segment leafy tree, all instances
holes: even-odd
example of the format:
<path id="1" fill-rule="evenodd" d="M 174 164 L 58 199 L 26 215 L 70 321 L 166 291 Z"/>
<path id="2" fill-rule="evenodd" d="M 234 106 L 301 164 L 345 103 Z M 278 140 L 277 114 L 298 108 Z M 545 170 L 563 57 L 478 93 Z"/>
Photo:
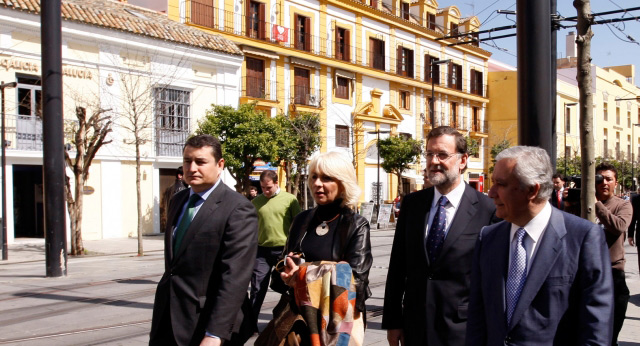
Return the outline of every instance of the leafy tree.
<path id="1" fill-rule="evenodd" d="M 230 106 L 221 106 L 213 105 L 212 109 L 208 110 L 205 117 L 198 125 L 197 134 L 208 134 L 218 138 L 222 145 L 225 166 L 236 181 L 235 187 L 237 192 L 248 191 L 251 184 L 250 176 L 254 169 L 254 163 L 259 159 L 270 162 L 277 158 L 278 144 L 277 136 L 282 132 L 278 123 L 275 119 L 268 117 L 264 112 L 256 110 L 255 104 L 244 104 L 235 109 Z"/>
<path id="2" fill-rule="evenodd" d="M 309 157 L 321 146 L 320 127 L 320 119 L 316 114 L 310 113 L 300 113 L 294 116 L 287 116 L 282 114 L 276 117 L 281 132 L 278 138 L 280 142 L 278 149 L 277 156 L 279 160 L 283 161 L 283 165 L 287 182 L 286 185 L 287 192 L 297 196 L 299 191 L 301 191 L 301 179 Z"/>
<path id="3" fill-rule="evenodd" d="M 391 136 L 386 139 L 379 140 L 378 145 L 380 156 L 384 161 L 380 164 L 386 172 L 396 174 L 398 178 L 398 195 L 403 194 L 401 180 L 402 182 L 402 173 L 406 170 L 410 169 L 410 165 L 417 160 L 422 153 L 423 141 L 412 139 L 413 138 L 405 139 L 395 136 Z"/>
<path id="4" fill-rule="evenodd" d="M 595 160 L 595 167 L 603 162 L 607 162 L 613 165 L 617 171 L 617 180 L 619 185 L 623 191 L 632 189 L 631 162 L 626 160 L 606 159 L 598 155 Z M 566 170 L 566 176 L 581 176 L 581 156 L 574 156 L 573 158 L 567 159 Z M 562 157 L 557 160 L 557 171 L 564 174 L 565 170 L 564 158 Z"/>
<path id="5" fill-rule="evenodd" d="M 506 149 L 510 147 L 511 145 L 510 141 L 506 139 L 503 139 L 503 140 L 499 142 L 492 146 L 490 152 L 492 164 L 489 170 L 491 174 L 493 172 L 496 161 L 496 156 L 501 152 Z"/>
<path id="6" fill-rule="evenodd" d="M 69 151 L 65 149 L 64 155 L 67 166 L 71 169 L 75 179 L 72 193 L 70 178 L 66 175 L 65 184 L 65 191 L 71 231 L 71 255 L 80 255 L 84 254 L 84 250 L 82 238 L 83 200 L 84 193 L 83 192 L 84 186 L 89 174 L 89 169 L 96 154 L 103 145 L 112 142 L 106 139 L 107 135 L 112 131 L 113 122 L 111 117 L 105 115 L 106 110 L 98 109 L 87 118 L 86 108 L 82 107 L 76 107 L 75 113 L 77 122 L 70 122 L 66 129 L 67 134 L 70 135 L 72 144 L 76 150 L 75 157 L 71 158 Z"/>
<path id="7" fill-rule="evenodd" d="M 465 137 L 467 142 L 468 152 L 469 156 L 473 157 L 477 157 L 479 154 L 480 146 L 480 142 L 476 139 L 475 139 L 468 136 Z"/>

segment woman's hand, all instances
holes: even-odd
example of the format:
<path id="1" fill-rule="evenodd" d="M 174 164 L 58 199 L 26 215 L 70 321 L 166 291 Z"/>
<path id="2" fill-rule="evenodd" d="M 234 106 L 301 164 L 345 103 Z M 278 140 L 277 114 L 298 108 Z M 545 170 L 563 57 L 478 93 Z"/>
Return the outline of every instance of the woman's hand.
<path id="1" fill-rule="evenodd" d="M 300 256 L 299 254 L 294 255 L 293 252 L 289 252 L 285 259 L 285 266 L 283 270 L 280 274 L 284 282 L 288 284 L 292 277 L 296 274 L 299 269 L 299 267 L 296 262 L 301 263 L 299 262 Z M 293 259 L 296 259 L 295 263 Z"/>

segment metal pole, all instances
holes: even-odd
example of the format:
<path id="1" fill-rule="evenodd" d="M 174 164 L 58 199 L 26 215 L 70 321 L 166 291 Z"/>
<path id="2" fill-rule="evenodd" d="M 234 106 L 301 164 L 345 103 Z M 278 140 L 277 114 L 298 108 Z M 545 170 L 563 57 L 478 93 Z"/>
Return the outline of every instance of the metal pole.
<path id="1" fill-rule="evenodd" d="M 62 81 L 61 28 L 61 0 L 56 0 L 41 1 L 41 28 L 43 116 L 43 149 L 44 195 L 46 271 L 46 277 L 52 277 L 67 276 L 67 255 L 65 206 L 64 189 L 65 173 L 63 125 Z"/>
<path id="2" fill-rule="evenodd" d="M 434 104 L 434 78 L 433 71 L 434 65 L 432 61 L 431 68 L 431 89 L 430 110 L 430 116 L 431 128 L 432 130 L 435 128 L 434 121 L 435 123 Z"/>
<path id="3" fill-rule="evenodd" d="M 379 204 L 380 198 L 379 200 L 380 194 L 380 161 L 379 144 L 379 140 L 380 130 L 379 130 L 375 133 L 377 133 L 377 144 L 376 142 L 377 148 L 377 178 L 376 199 L 376 207 L 378 214 L 379 212 Z M 377 224 L 379 225 L 379 220 L 377 220 Z"/>
<path id="4" fill-rule="evenodd" d="M 552 128 L 556 125 L 551 117 L 551 109 L 555 107 L 550 95 L 555 95 L 551 78 L 553 74 L 551 61 L 551 31 L 552 27 L 551 18 L 550 1 L 528 0 L 517 0 L 517 19 L 518 95 L 518 145 L 538 146 L 546 150 L 555 164 L 553 145 L 557 145 L 553 140 Z"/>
<path id="5" fill-rule="evenodd" d="M 556 103 L 557 93 L 557 31 L 558 27 L 555 21 L 551 21 L 550 44 L 550 49 L 551 49 L 549 58 L 550 64 L 549 73 L 550 71 L 550 87 L 548 91 L 549 97 L 549 109 L 551 120 L 550 126 L 552 142 L 553 143 L 550 147 L 550 158 L 552 167 L 556 167 L 557 162 L 557 135 L 556 131 L 557 109 Z M 549 16 L 554 16 L 557 12 L 557 7 L 556 0 L 549 0 Z M 565 130 L 565 142 L 566 140 L 566 128 Z M 562 150 L 566 150 L 566 144 L 564 149 Z M 566 116 L 563 113 L 562 116 Z M 566 152 L 565 154 L 565 160 L 566 158 Z"/>
<path id="6" fill-rule="evenodd" d="M 16 82 L 6 83 L 0 81 L 1 113 L 0 130 L 1 160 L 0 164 L 2 165 L 1 169 L 2 179 L 1 193 L 2 203 L 2 260 L 8 260 L 7 222 L 6 193 L 6 161 L 5 128 L 5 88 L 10 87 L 15 88 L 17 84 Z"/>
<path id="7" fill-rule="evenodd" d="M 570 115 L 570 109 L 569 111 L 565 103 L 563 111 L 564 121 L 564 149 L 563 147 L 564 155 L 564 175 L 566 180 L 567 174 L 567 149 L 566 151 L 567 145 L 567 117 L 567 113 L 568 111 Z"/>

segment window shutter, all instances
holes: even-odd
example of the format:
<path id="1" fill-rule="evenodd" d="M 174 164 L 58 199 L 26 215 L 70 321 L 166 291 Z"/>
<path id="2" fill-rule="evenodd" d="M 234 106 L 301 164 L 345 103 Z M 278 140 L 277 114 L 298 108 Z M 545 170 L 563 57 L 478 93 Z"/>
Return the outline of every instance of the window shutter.
<path id="1" fill-rule="evenodd" d="M 337 27 L 334 22 L 335 40 L 334 48 L 335 52 L 335 58 L 338 59 L 342 59 L 342 53 L 340 49 L 340 37 L 339 33 L 340 31 L 338 27 Z"/>
<path id="2" fill-rule="evenodd" d="M 311 21 L 309 17 L 305 18 L 305 40 L 304 49 L 307 51 L 311 51 Z"/>
<path id="3" fill-rule="evenodd" d="M 407 50 L 407 75 L 412 78 L 414 77 L 414 54 L 413 50 Z"/>
<path id="4" fill-rule="evenodd" d="M 265 33 L 266 33 L 265 26 L 266 28 L 265 17 L 265 12 L 266 12 L 264 3 L 260 3 L 259 6 L 259 29 L 258 38 L 264 40 L 266 36 Z"/>
<path id="5" fill-rule="evenodd" d="M 397 64 L 396 69 L 396 73 L 401 75 L 403 74 L 402 65 L 402 55 L 403 51 L 402 50 L 402 46 L 398 46 L 397 48 L 396 59 Z"/>
<path id="6" fill-rule="evenodd" d="M 249 36 L 251 32 L 251 28 L 252 22 L 251 17 L 252 19 L 251 12 L 251 1 L 246 0 L 245 3 L 245 36 Z"/>
<path id="7" fill-rule="evenodd" d="M 448 87 L 453 87 L 453 74 L 454 68 L 453 63 L 449 63 L 448 66 Z"/>
<path id="8" fill-rule="evenodd" d="M 344 33 L 344 44 L 345 48 L 343 54 L 343 60 L 348 61 L 350 61 L 350 54 L 351 50 L 350 43 L 350 32 L 349 30 L 345 30 Z"/>

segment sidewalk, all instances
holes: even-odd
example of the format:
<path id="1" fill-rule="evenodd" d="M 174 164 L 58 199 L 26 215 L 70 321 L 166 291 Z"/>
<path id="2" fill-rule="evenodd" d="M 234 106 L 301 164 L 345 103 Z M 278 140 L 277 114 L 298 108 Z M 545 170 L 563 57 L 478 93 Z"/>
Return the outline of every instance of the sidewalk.
<path id="1" fill-rule="evenodd" d="M 147 345 L 155 288 L 164 268 L 163 236 L 148 236 L 143 238 L 145 256 L 137 257 L 137 238 L 109 239 L 83 242 L 90 254 L 80 257 L 69 257 L 68 276 L 55 279 L 45 278 L 44 239 L 19 239 L 9 246 L 9 261 L 0 261 L 0 328 L 4 331 L 0 337 L 0 344 L 27 345 Z M 393 230 L 372 230 L 371 236 L 374 261 L 370 276 L 370 284 L 373 294 L 367 303 L 369 317 L 365 345 L 387 346 L 385 331 L 380 328 L 385 283 Z M 627 245 L 627 283 L 631 292 L 626 319 L 620 337 L 620 346 L 640 346 L 640 278 L 638 274 L 637 249 Z M 269 291 L 260 315 L 259 326 L 263 329 L 271 318 L 271 311 L 280 297 L 275 293 Z M 252 339 L 247 345 L 254 344 Z"/>

